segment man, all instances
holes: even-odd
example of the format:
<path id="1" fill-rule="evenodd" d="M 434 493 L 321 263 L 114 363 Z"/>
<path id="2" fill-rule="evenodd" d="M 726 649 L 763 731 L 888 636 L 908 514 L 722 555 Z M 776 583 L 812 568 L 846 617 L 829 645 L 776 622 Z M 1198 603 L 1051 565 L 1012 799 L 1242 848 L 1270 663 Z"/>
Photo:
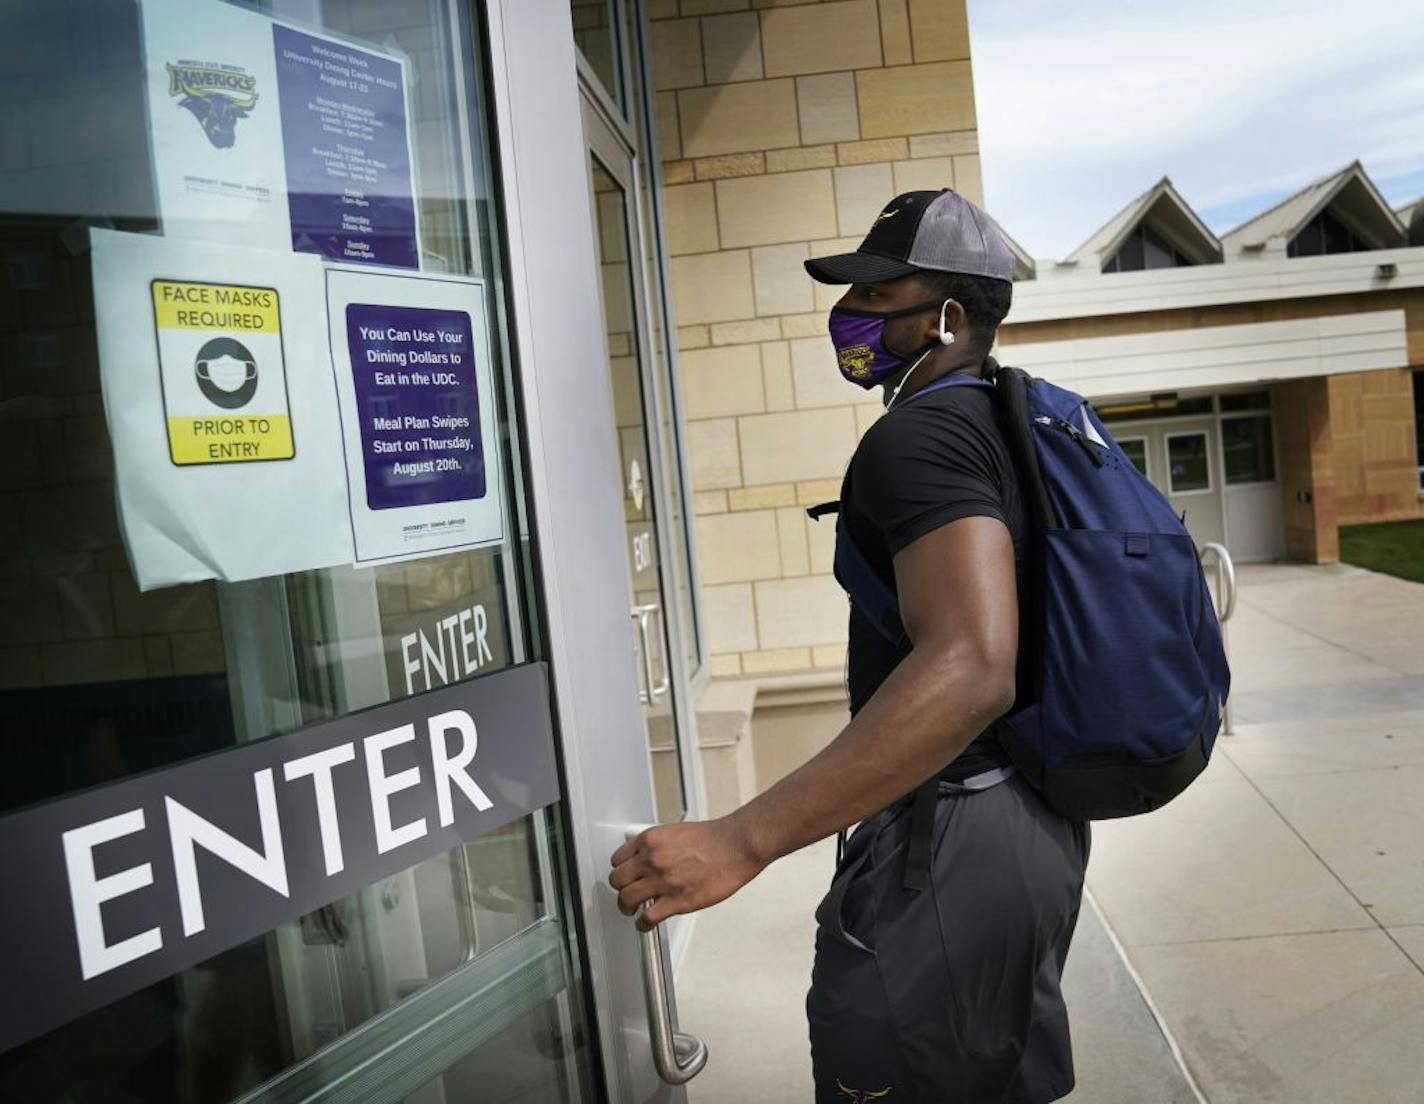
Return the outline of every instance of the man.
<path id="1" fill-rule="evenodd" d="M 851 285 L 830 315 L 842 375 L 853 383 L 884 388 L 887 413 L 869 429 L 853 456 L 841 491 L 841 523 L 870 566 L 895 595 L 904 632 L 898 645 L 852 605 L 847 663 L 852 721 L 827 748 L 765 793 L 725 818 L 654 827 L 615 852 L 610 879 L 623 910 L 647 926 L 724 900 L 777 858 L 860 821 L 819 912 L 816 959 L 808 1005 L 817 1102 L 878 1099 L 946 1104 L 1041 1104 L 1067 1094 L 1073 1086 L 1071 1051 L 1059 980 L 1078 911 L 1088 850 L 1088 826 L 1054 814 L 1013 770 L 993 734 L 994 722 L 1033 694 L 1033 535 L 1021 483 L 988 388 L 946 385 L 954 377 L 993 374 L 989 350 L 1010 303 L 1013 259 L 991 220 L 967 199 L 948 190 L 901 194 L 881 212 L 858 251 L 805 263 L 817 281 Z M 936 775 L 920 815 L 907 797 Z"/>

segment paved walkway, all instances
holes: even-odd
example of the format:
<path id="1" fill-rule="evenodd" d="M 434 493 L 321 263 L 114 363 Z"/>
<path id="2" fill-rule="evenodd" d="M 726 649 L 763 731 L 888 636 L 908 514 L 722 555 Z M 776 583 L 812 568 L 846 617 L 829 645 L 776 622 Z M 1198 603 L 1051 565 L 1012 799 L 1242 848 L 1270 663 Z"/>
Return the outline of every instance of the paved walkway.
<path id="1" fill-rule="evenodd" d="M 1424 1099 L 1424 587 L 1349 567 L 1272 567 L 1244 568 L 1237 611 L 1228 628 L 1236 686 L 1236 734 L 1222 737 L 1208 773 L 1180 799 L 1150 818 L 1097 825 L 1089 880 L 1109 921 L 1174 1033 L 1211 1104 L 1405 1103 Z"/>
<path id="2" fill-rule="evenodd" d="M 1424 587 L 1348 567 L 1269 566 L 1241 569 L 1241 594 L 1229 631 L 1235 682 L 1236 733 L 1222 739 L 1208 773 L 1174 804 L 1150 817 L 1097 824 L 1089 882 L 1097 901 L 1211 1104 L 1416 1104 L 1424 1099 Z M 701 917 L 677 982 L 683 1022 L 708 1038 L 713 1058 L 691 1088 L 692 1103 L 809 1101 L 809 1064 L 801 1005 L 809 976 L 813 911 L 831 871 L 833 849 L 828 842 L 778 863 L 739 896 Z M 1069 996 L 1081 1072 L 1072 1104 L 1162 1104 L 1191 1099 L 1139 997 L 1105 930 L 1089 916 L 1069 963 Z"/>

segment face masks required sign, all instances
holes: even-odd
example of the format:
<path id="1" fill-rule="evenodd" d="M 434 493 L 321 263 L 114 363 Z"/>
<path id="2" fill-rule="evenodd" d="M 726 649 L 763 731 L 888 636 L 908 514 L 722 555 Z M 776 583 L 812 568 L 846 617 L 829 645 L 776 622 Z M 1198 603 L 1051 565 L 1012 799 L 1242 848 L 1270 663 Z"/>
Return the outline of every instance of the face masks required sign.
<path id="1" fill-rule="evenodd" d="M 497 542 L 503 537 L 501 464 L 490 446 L 496 440 L 492 361 L 481 281 L 324 265 L 314 256 L 97 230 L 91 232 L 102 385 L 114 452 L 121 527 L 141 589 L 209 579 L 234 581 L 344 564 L 392 561 Z"/>
<path id="2" fill-rule="evenodd" d="M 154 279 L 151 290 L 170 457 L 175 465 L 292 459 L 294 452 L 281 332 L 279 292 L 275 289 Z"/>
<path id="3" fill-rule="evenodd" d="M 318 254 L 336 261 L 418 269 L 420 265 L 408 94 L 408 63 L 402 56 L 275 21 L 260 13 L 214 0 L 142 0 L 148 101 L 158 199 L 167 234 Z"/>

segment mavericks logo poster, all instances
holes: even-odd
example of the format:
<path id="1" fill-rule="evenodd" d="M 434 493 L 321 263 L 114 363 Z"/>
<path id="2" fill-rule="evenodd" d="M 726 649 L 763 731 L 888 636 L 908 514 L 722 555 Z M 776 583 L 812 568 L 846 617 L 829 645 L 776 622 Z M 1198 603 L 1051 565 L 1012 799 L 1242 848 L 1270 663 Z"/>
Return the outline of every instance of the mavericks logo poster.
<path id="1" fill-rule="evenodd" d="M 392 51 L 292 25 L 220 0 L 142 0 L 148 107 L 153 158 L 163 234 L 243 246 L 318 254 L 332 261 L 411 269 L 420 268 L 407 60 Z"/>
<path id="2" fill-rule="evenodd" d="M 177 98 L 180 106 L 191 113 L 214 147 L 222 149 L 230 148 L 235 144 L 237 123 L 251 112 L 257 103 L 256 78 L 239 66 L 213 62 L 184 61 L 167 63 L 170 96 Z"/>

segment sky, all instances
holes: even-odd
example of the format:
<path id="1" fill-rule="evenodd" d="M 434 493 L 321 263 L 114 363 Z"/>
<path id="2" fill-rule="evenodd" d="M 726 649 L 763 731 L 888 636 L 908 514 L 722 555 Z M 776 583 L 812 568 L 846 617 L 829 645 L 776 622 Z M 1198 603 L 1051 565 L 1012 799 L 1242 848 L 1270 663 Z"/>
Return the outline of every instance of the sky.
<path id="1" fill-rule="evenodd" d="M 1424 13 L 1415 0 L 1092 0 L 968 0 L 981 159 L 987 208 L 1031 256 L 1059 258 L 1071 252 L 1126 203 L 1165 175 L 1218 235 L 1301 187 L 1358 159 L 1393 207 L 1424 194 Z"/>

